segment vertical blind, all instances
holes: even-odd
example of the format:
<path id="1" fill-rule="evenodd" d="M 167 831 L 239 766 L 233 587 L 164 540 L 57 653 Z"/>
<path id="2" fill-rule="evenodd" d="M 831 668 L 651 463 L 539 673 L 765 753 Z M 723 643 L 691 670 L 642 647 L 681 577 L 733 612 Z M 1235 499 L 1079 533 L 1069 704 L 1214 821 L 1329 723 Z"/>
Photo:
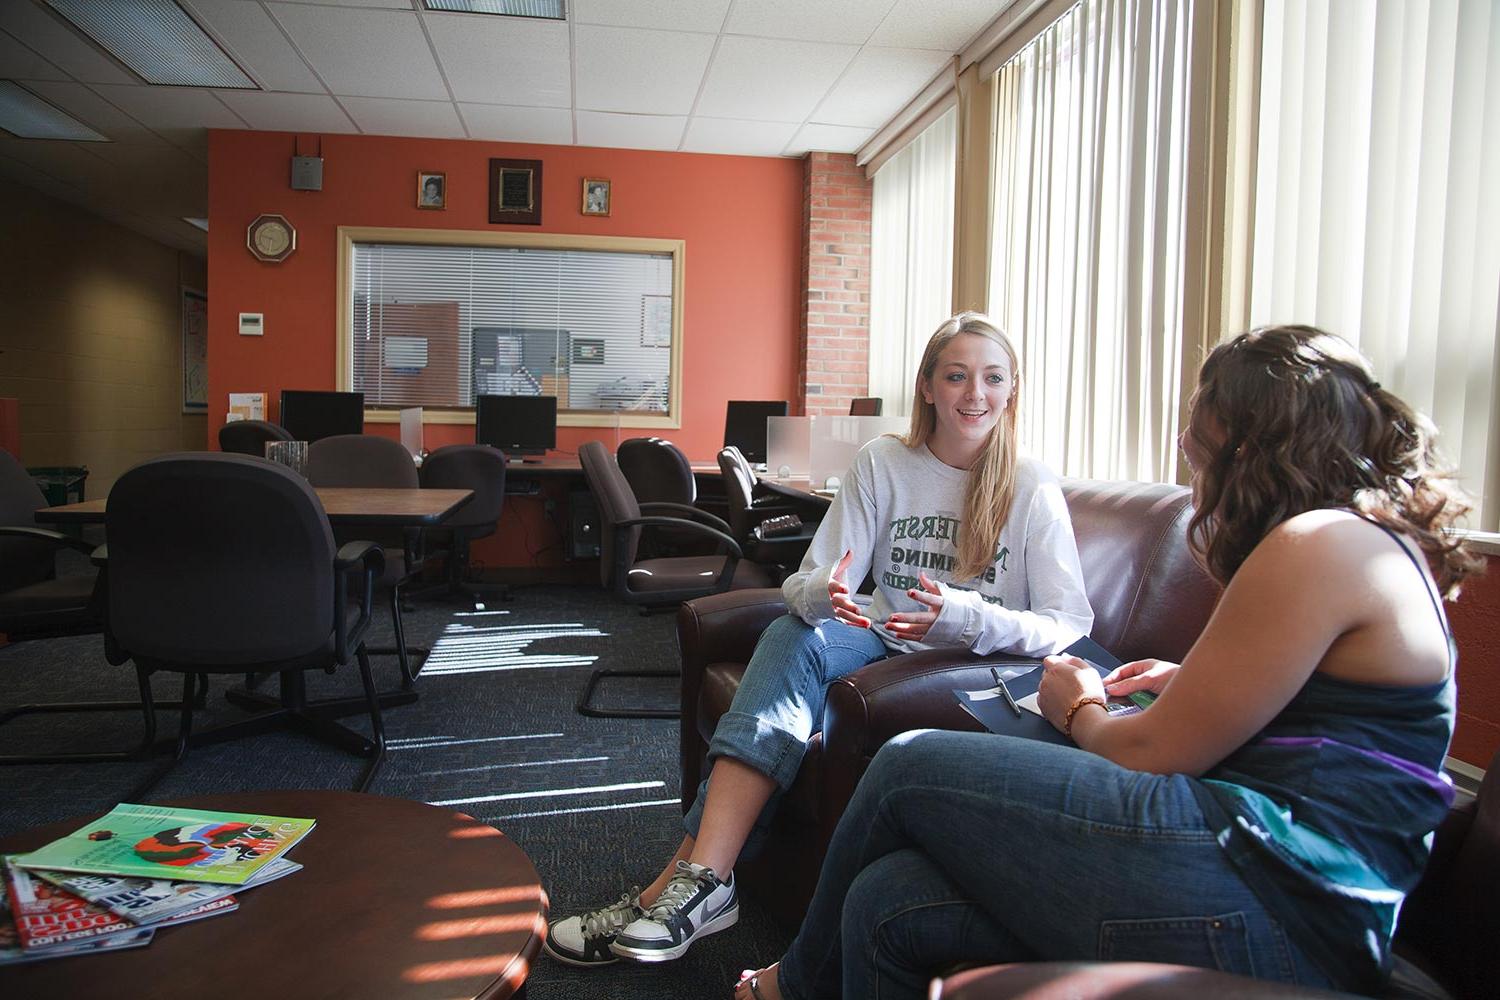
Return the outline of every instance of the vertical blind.
<path id="1" fill-rule="evenodd" d="M 1247 314 L 1233 318 L 1246 326 L 1283 322 L 1313 323 L 1352 340 L 1370 357 L 1383 384 L 1432 417 L 1441 431 L 1439 446 L 1458 464 L 1465 487 L 1486 494 L 1477 525 L 1495 531 L 1500 511 L 1495 495 L 1496 339 L 1500 331 L 1500 12 L 1493 0 L 1387 3 L 1263 0 L 1258 43 L 1240 56 L 1258 63 L 1259 90 L 1251 164 L 1254 199 L 1241 245 L 1248 246 Z"/>
<path id="2" fill-rule="evenodd" d="M 1020 343 L 1025 384 L 1020 423 L 1023 440 L 1031 452 L 1065 475 L 1168 481 L 1174 478 L 1184 316 L 1186 181 L 1190 101 L 1206 99 L 1188 88 L 1194 22 L 1203 12 L 1201 3 L 1085 0 L 1070 9 L 1001 67 L 995 79 L 996 138 L 989 309 Z"/>
<path id="3" fill-rule="evenodd" d="M 659 253 L 503 247 L 354 243 L 352 266 L 352 385 L 372 406 L 468 407 L 478 393 L 558 396 L 558 410 L 667 412 L 671 386 L 673 256 Z"/>
<path id="4" fill-rule="evenodd" d="M 884 415 L 908 415 L 913 401 L 915 371 L 929 336 L 951 312 L 957 109 L 944 113 L 901 151 L 890 158 L 874 175 L 872 201 L 872 268 L 870 317 L 869 392 L 884 399 Z"/>

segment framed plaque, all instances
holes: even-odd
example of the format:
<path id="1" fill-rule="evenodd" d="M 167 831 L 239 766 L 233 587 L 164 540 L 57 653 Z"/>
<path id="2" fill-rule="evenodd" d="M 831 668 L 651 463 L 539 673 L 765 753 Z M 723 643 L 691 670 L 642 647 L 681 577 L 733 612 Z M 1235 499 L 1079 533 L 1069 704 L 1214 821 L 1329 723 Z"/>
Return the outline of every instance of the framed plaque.
<path id="1" fill-rule="evenodd" d="M 541 160 L 491 159 L 489 177 L 489 222 L 495 224 L 520 224 L 541 225 L 542 165 Z"/>

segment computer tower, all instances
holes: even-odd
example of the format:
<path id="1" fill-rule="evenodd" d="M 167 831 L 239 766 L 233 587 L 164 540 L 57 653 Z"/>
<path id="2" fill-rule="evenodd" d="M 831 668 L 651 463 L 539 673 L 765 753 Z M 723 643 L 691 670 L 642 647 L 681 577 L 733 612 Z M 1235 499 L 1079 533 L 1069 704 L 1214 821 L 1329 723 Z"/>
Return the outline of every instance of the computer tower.
<path id="1" fill-rule="evenodd" d="M 570 492 L 568 500 L 569 516 L 569 532 L 567 542 L 568 558 L 577 560 L 596 559 L 600 557 L 600 519 L 598 510 L 591 493 L 579 490 Z"/>

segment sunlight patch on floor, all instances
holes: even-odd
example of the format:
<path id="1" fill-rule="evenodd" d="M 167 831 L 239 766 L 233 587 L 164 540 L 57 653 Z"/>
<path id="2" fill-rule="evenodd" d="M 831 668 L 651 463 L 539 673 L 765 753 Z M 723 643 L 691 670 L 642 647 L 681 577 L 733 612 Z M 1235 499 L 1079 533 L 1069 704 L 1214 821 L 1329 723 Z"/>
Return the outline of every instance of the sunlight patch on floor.
<path id="1" fill-rule="evenodd" d="M 521 792 L 503 793 L 492 795 L 466 797 L 446 800 L 435 800 L 427 803 L 434 806 L 454 806 L 481 803 L 545 797 L 592 794 L 665 787 L 665 782 L 658 781 L 632 782 L 604 785 L 549 789 Z"/>
<path id="2" fill-rule="evenodd" d="M 434 676 L 505 670 L 589 666 L 598 660 L 598 655 L 557 653 L 549 654 L 527 652 L 531 644 L 540 640 L 603 637 L 608 634 L 580 623 L 514 626 L 478 626 L 456 623 L 447 626 L 424 662 L 422 672 L 424 676 Z"/>
<path id="3" fill-rule="evenodd" d="M 461 738 L 449 736 L 429 736 L 394 739 L 387 739 L 386 744 L 387 751 L 421 749 L 482 743 L 534 739 L 555 738 L 565 735 L 560 732 L 477 738 Z"/>
<path id="4" fill-rule="evenodd" d="M 483 772 L 493 770 L 583 763 L 602 762 L 610 760 L 609 756 L 593 756 L 589 757 L 517 762 L 452 769 L 443 769 L 418 772 L 415 776 L 422 777 Z"/>
<path id="5" fill-rule="evenodd" d="M 504 814 L 487 818 L 487 822 L 496 822 L 503 820 L 564 815 L 594 812 L 667 806 L 680 806 L 681 798 L 671 798 L 658 800 L 590 806 L 584 806 L 565 809 Z"/>

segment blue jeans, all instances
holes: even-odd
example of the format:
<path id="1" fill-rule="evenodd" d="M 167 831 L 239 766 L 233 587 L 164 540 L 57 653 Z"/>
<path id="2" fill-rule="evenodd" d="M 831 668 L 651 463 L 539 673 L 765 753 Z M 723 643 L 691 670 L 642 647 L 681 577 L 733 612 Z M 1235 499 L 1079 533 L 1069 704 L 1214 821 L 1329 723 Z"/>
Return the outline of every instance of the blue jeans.
<path id="1" fill-rule="evenodd" d="M 875 632 L 831 620 L 811 627 L 798 618 L 787 614 L 773 622 L 760 637 L 728 711 L 719 720 L 708 749 L 709 766 L 721 755 L 737 759 L 775 780 L 777 788 L 756 821 L 741 854 L 749 857 L 758 849 L 781 796 L 793 784 L 810 738 L 821 729 L 827 687 L 835 680 L 889 654 Z M 699 787 L 697 798 L 683 819 L 687 833 L 697 838 L 710 779 L 705 777 Z"/>
<path id="2" fill-rule="evenodd" d="M 1206 824 L 1185 777 L 1137 773 L 1076 748 L 989 734 L 920 731 L 902 735 L 879 751 L 840 821 L 803 926 L 781 962 L 778 979 L 783 996 L 797 1000 L 837 996 L 864 998 L 926 997 L 930 979 L 956 964 L 1056 960 L 1127 960 L 1177 963 L 1326 988 L 1328 981 L 1296 948 L 1239 877 Z"/>

